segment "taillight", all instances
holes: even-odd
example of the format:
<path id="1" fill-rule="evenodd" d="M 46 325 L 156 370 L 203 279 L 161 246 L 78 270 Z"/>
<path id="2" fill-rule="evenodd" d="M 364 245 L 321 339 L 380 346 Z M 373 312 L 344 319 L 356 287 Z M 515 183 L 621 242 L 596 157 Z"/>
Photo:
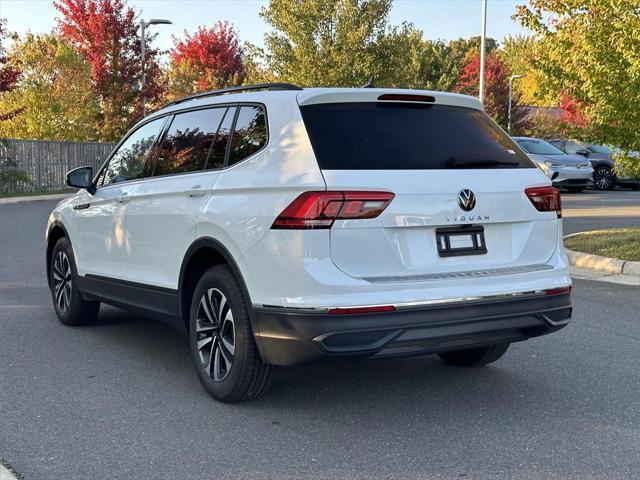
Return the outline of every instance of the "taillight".
<path id="1" fill-rule="evenodd" d="M 561 287 L 544 290 L 544 294 L 547 295 L 554 295 L 570 293 L 573 287 L 569 286 L 565 286 L 567 287 Z"/>
<path id="2" fill-rule="evenodd" d="M 374 218 L 381 214 L 394 197 L 393 193 L 383 192 L 347 191 L 343 192 L 335 191 L 320 191 L 316 192 L 305 192 L 300 195 L 288 206 L 282 212 L 276 219 L 272 225 L 272 229 L 313 229 L 330 228 L 336 219 L 361 219 Z"/>
<path id="3" fill-rule="evenodd" d="M 534 187 L 525 189 L 525 193 L 531 202 L 537 210 L 542 212 L 555 211 L 558 218 L 562 218 L 561 198 L 559 189 L 549 186 L 544 187 Z"/>

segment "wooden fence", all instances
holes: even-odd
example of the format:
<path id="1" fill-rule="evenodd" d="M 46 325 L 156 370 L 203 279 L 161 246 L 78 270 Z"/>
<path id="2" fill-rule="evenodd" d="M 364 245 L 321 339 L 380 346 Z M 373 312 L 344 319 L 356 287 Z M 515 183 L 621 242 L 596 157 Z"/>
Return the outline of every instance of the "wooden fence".
<path id="1" fill-rule="evenodd" d="M 66 173 L 70 170 L 80 166 L 89 165 L 93 167 L 95 172 L 104 161 L 116 144 L 110 143 L 88 142 L 82 143 L 59 141 L 23 140 L 13 139 L 0 139 L 0 179 L 3 179 L 0 189 L 6 193 L 14 193 L 38 191 L 54 191 L 66 188 Z M 25 182 L 6 174 L 7 159 L 12 160 L 17 164 L 17 169 L 25 173 L 29 181 Z M 1 170 L 5 170 L 4 179 Z"/>

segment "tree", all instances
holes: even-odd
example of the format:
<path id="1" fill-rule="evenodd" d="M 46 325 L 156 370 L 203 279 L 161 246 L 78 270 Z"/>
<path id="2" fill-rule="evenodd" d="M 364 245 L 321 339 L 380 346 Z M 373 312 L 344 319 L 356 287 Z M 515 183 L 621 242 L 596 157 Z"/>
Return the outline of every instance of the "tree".
<path id="1" fill-rule="evenodd" d="M 18 66 L 10 62 L 7 54 L 6 45 L 6 41 L 15 37 L 8 33 L 6 26 L 6 20 L 0 18 L 0 98 L 5 92 L 10 92 L 14 89 L 15 85 L 20 78 L 21 72 Z M 18 107 L 16 108 L 7 110 L 0 108 L 0 121 L 7 120 L 18 114 L 22 109 Z"/>
<path id="2" fill-rule="evenodd" d="M 141 115 L 140 95 L 133 86 L 138 85 L 141 79 L 141 45 L 137 32 L 136 13 L 121 0 L 55 0 L 54 5 L 63 16 L 57 21 L 60 34 L 75 47 L 91 65 L 93 91 L 99 96 L 101 112 L 97 128 L 101 140 L 115 140 L 121 137 Z M 147 100 L 152 104 L 159 100 L 162 90 L 160 70 L 157 58 L 159 54 L 158 50 L 148 46 L 146 50 L 145 67 L 146 80 L 143 92 Z M 147 46 L 153 41 L 154 35 L 148 35 Z"/>
<path id="3" fill-rule="evenodd" d="M 371 77 L 384 77 L 388 71 L 388 60 L 379 44 L 387 30 L 391 0 L 271 0 L 268 6 L 262 9 L 261 17 L 274 29 L 265 36 L 267 65 L 278 79 L 306 86 L 361 86 Z"/>
<path id="4" fill-rule="evenodd" d="M 541 70 L 535 67 L 535 62 L 547 55 L 543 43 L 531 36 L 516 35 L 518 36 L 509 36 L 505 38 L 498 53 L 510 72 L 514 74 L 526 75 L 514 82 L 514 91 L 520 95 L 520 100 L 523 104 L 544 107 L 554 107 L 558 105 L 559 93 Z"/>
<path id="5" fill-rule="evenodd" d="M 21 66 L 22 74 L 13 91 L 0 96 L 1 109 L 22 109 L 20 114 L 0 124 L 0 136 L 19 138 L 86 141 L 96 139 L 95 123 L 99 110 L 96 98 L 91 89 L 91 67 L 69 43 L 52 34 L 35 35 L 27 34 L 25 38 L 15 43 L 9 55 L 13 63 Z"/>
<path id="6" fill-rule="evenodd" d="M 533 0 L 529 7 L 521 6 L 514 17 L 535 33 L 536 39 L 544 44 L 547 55 L 535 60 L 535 65 L 549 80 L 557 92 L 561 92 L 581 106 L 582 112 L 588 121 L 588 135 L 593 140 L 630 149 L 640 149 L 640 109 L 636 108 L 640 100 L 640 13 L 637 0 Z"/>
<path id="7" fill-rule="evenodd" d="M 185 31 L 183 40 L 174 39 L 174 47 L 170 54 L 171 63 L 169 73 L 169 93 L 171 97 L 180 97 L 194 92 L 217 89 L 242 83 L 246 75 L 242 57 L 243 53 L 237 34 L 232 26 L 226 22 L 218 22 L 211 28 L 200 27 L 193 36 Z"/>
<path id="8" fill-rule="evenodd" d="M 510 73 L 504 63 L 497 54 L 493 53 L 487 56 L 485 66 L 485 84 L 484 107 L 486 112 L 503 128 L 507 127 L 509 97 L 508 92 L 508 84 Z M 480 55 L 476 54 L 462 70 L 455 91 L 474 96 L 478 96 L 479 88 Z M 516 132 L 524 127 L 526 112 L 519 105 L 517 95 L 512 98 L 512 131 Z"/>

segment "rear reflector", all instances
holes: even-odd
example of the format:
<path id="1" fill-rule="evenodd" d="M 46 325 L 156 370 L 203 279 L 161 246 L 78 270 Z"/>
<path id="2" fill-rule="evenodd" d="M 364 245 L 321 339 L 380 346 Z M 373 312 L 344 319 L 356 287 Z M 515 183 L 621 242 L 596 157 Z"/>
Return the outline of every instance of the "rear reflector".
<path id="1" fill-rule="evenodd" d="M 330 309 L 329 312 L 331 314 L 350 314 L 373 313 L 395 311 L 395 306 L 383 306 L 361 307 L 356 307 L 336 308 Z"/>
<path id="2" fill-rule="evenodd" d="M 562 217 L 561 198 L 559 189 L 549 186 L 544 187 L 534 187 L 525 189 L 525 193 L 526 195 L 537 210 L 543 212 L 556 211 L 558 219 Z"/>
<path id="3" fill-rule="evenodd" d="M 374 218 L 381 214 L 395 196 L 392 192 L 337 191 L 319 191 L 317 192 L 305 192 L 298 196 L 276 219 L 271 228 L 276 229 L 317 229 L 330 228 L 336 219 L 361 219 Z"/>
<path id="4" fill-rule="evenodd" d="M 544 293 L 546 295 L 556 295 L 561 294 L 570 293 L 572 288 L 571 286 L 565 286 L 567 287 L 562 287 L 549 289 L 545 290 Z"/>

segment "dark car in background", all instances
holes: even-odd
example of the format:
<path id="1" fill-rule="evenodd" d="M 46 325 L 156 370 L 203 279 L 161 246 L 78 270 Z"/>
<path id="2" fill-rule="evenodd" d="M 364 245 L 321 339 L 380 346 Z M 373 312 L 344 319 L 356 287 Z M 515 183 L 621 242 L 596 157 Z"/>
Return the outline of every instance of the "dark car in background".
<path id="1" fill-rule="evenodd" d="M 602 145 L 588 143 L 573 139 L 557 139 L 548 141 L 568 154 L 580 155 L 589 159 L 594 170 L 593 177 L 594 186 L 599 190 L 610 190 L 618 186 L 631 188 L 635 190 L 640 189 L 640 181 L 636 179 L 626 178 L 619 178 L 615 173 L 613 168 L 615 163 L 613 156 L 615 150 L 609 147 Z"/>
<path id="2" fill-rule="evenodd" d="M 542 139 L 530 137 L 511 137 L 550 179 L 555 187 L 564 188 L 571 192 L 581 192 L 586 188 L 593 185 L 593 170 L 588 159 L 579 155 L 571 155 L 566 153 L 557 147 Z"/>

